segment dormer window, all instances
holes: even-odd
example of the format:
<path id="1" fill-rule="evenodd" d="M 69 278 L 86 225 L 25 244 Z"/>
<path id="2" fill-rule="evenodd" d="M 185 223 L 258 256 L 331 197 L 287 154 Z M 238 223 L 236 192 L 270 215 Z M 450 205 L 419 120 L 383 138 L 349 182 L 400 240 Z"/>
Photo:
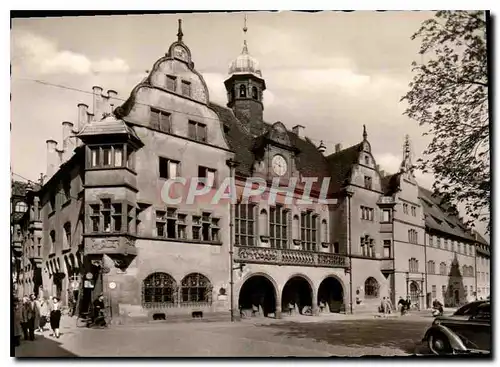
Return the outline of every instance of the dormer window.
<path id="1" fill-rule="evenodd" d="M 240 85 L 239 90 L 239 96 L 245 98 L 246 96 L 246 86 L 244 85 Z"/>
<path id="2" fill-rule="evenodd" d="M 182 95 L 189 97 L 191 97 L 191 83 L 183 80 L 182 83 Z"/>
<path id="3" fill-rule="evenodd" d="M 177 79 L 175 76 L 167 75 L 166 82 L 166 86 L 168 91 L 169 90 L 175 92 L 176 90 Z"/>
<path id="4" fill-rule="evenodd" d="M 369 165 L 370 163 L 369 156 L 367 155 L 364 156 L 365 164 L 365 165 Z"/>

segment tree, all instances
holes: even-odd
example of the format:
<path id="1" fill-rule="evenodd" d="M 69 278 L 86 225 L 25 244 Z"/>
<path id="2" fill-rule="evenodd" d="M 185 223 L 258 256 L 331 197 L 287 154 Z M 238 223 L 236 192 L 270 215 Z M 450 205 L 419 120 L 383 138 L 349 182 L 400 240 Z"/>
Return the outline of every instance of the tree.
<path id="1" fill-rule="evenodd" d="M 490 163 L 487 56 L 486 35 L 487 22 L 483 11 L 438 11 L 433 18 L 425 21 L 411 39 L 421 39 L 420 54 L 425 61 L 412 63 L 413 81 L 409 84 L 410 90 L 400 99 L 407 102 L 408 106 L 404 114 L 429 128 L 425 135 L 432 135 L 432 140 L 424 151 L 424 158 L 418 160 L 418 168 L 425 172 L 432 172 L 435 177 L 433 189 L 451 210 L 456 210 L 456 205 L 462 203 L 469 219 L 466 224 L 473 226 L 474 221 L 486 221 L 488 233 L 490 229 Z"/>

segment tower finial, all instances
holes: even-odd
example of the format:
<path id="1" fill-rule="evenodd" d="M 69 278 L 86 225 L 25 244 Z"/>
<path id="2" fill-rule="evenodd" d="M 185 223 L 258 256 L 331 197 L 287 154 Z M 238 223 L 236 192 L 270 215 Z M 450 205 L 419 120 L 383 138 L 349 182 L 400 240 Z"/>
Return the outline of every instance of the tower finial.
<path id="1" fill-rule="evenodd" d="M 242 53 L 244 54 L 248 54 L 248 48 L 247 44 L 246 35 L 248 30 L 247 25 L 247 16 L 245 12 L 244 17 L 244 25 L 243 29 L 244 35 L 244 43 Z"/>
<path id="2" fill-rule="evenodd" d="M 178 19 L 178 31 L 177 35 L 178 39 L 178 42 L 182 42 L 183 35 L 182 28 L 182 19 Z"/>
<path id="3" fill-rule="evenodd" d="M 363 139 L 366 140 L 367 140 L 367 136 L 366 125 L 363 125 Z"/>

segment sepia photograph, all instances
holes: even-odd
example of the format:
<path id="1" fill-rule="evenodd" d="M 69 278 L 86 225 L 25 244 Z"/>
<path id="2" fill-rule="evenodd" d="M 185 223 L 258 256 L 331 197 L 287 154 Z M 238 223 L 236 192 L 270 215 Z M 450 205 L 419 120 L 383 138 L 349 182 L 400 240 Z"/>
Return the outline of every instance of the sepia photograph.
<path id="1" fill-rule="evenodd" d="M 491 296 L 492 290 L 490 139 L 493 15 L 488 10 L 384 11 L 229 11 L 10 12 L 10 354 L 15 359 L 110 357 L 234 357 L 405 357 L 414 361 L 424 357 L 492 358 Z"/>

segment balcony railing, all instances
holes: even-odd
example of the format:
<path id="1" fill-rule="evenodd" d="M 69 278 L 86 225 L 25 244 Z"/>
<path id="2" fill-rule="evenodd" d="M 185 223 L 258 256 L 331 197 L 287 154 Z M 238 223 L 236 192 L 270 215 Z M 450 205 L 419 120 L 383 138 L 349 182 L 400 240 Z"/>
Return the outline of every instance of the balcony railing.
<path id="1" fill-rule="evenodd" d="M 349 266 L 349 261 L 347 257 L 342 255 L 329 253 L 313 252 L 296 250 L 243 246 L 235 246 L 235 262 L 248 263 L 257 263 L 283 265 L 294 265 L 320 267 L 345 268 Z"/>

